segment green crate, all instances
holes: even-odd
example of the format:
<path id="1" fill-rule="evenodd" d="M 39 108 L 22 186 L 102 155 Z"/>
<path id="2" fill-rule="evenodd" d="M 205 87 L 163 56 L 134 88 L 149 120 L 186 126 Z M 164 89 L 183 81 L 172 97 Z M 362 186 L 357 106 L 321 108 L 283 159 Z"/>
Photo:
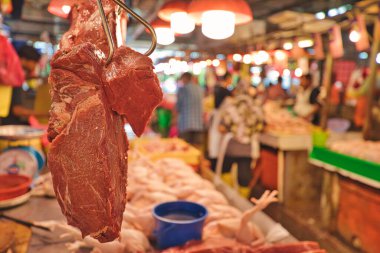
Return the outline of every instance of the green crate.
<path id="1" fill-rule="evenodd" d="M 326 148 L 314 147 L 312 153 L 310 154 L 310 158 L 332 165 L 340 169 L 348 171 L 375 181 L 380 182 L 380 164 L 360 159 L 342 154 L 332 151 Z"/>

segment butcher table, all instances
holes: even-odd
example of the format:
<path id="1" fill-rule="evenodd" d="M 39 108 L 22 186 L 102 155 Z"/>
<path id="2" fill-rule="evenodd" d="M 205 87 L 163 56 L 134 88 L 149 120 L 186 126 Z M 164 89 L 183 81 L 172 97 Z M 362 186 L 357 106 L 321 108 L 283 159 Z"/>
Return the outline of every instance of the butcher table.
<path id="1" fill-rule="evenodd" d="M 25 204 L 5 211 L 4 213 L 9 216 L 23 220 L 34 221 L 40 221 L 55 220 L 60 221 L 65 220 L 64 216 L 62 215 L 58 204 L 55 199 L 50 199 L 37 197 L 33 197 Z M 33 233 L 28 253 L 52 253 L 50 252 L 60 253 L 69 252 L 64 244 L 67 242 L 59 240 L 59 235 L 52 233 L 36 229 L 33 229 Z M 270 239 L 273 243 L 284 242 L 293 242 L 297 240 L 289 234 L 283 227 L 274 221 L 264 213 L 257 213 L 253 219 L 254 221 Z M 241 210 L 245 210 L 253 206 L 251 203 L 244 199 L 227 187 L 220 186 L 219 190 L 225 194 L 230 203 Z M 81 252 L 89 252 L 84 250 Z"/>

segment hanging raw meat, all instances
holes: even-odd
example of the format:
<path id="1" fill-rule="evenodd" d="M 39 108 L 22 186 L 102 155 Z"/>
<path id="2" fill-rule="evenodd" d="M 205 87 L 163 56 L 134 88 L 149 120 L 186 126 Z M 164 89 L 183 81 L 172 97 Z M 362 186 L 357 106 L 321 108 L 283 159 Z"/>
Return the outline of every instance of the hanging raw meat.
<path id="1" fill-rule="evenodd" d="M 54 188 L 61 209 L 69 224 L 80 229 L 83 237 L 89 235 L 104 243 L 118 238 L 126 201 L 127 167 L 127 157 L 128 143 L 124 130 L 124 121 L 130 122 L 137 135 L 141 135 L 153 110 L 161 101 L 162 95 L 157 78 L 154 73 L 152 62 L 149 58 L 123 46 L 117 49 L 111 63 L 106 67 L 105 60 L 108 55 L 107 41 L 101 23 L 95 0 L 78 2 L 74 9 L 71 29 L 63 36 L 60 49 L 53 58 L 50 78 L 52 101 L 51 115 L 49 123 L 48 136 L 52 143 L 48 158 L 48 165 L 52 173 Z M 108 21 L 115 41 L 116 7 L 110 0 L 102 0 Z"/>

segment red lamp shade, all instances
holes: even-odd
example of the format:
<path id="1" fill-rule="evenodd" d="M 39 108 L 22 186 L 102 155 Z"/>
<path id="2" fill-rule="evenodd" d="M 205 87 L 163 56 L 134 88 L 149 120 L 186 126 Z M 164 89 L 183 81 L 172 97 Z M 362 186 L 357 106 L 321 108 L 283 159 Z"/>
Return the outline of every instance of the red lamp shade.
<path id="1" fill-rule="evenodd" d="M 52 14 L 58 16 L 62 18 L 68 18 L 69 15 L 71 11 L 71 8 L 76 1 L 72 0 L 52 0 L 49 5 L 48 7 L 48 11 Z"/>
<path id="2" fill-rule="evenodd" d="M 159 18 L 155 19 L 155 20 L 151 22 L 151 26 L 154 28 L 169 28 L 170 30 L 170 23 L 163 20 Z"/>
<path id="3" fill-rule="evenodd" d="M 151 24 L 152 26 L 155 30 L 157 37 L 157 43 L 161 45 L 168 45 L 172 44 L 175 40 L 175 35 L 173 31 L 171 29 L 170 23 L 167 22 L 160 19 L 155 19 Z"/>
<path id="4" fill-rule="evenodd" d="M 201 24 L 201 19 L 204 12 L 216 10 L 233 12 L 236 16 L 235 23 L 236 25 L 243 24 L 250 22 L 253 18 L 252 10 L 245 0 L 217 0 L 219 1 L 211 0 L 193 0 L 190 4 L 188 8 L 188 12 L 190 16 L 191 16 L 195 19 L 197 24 Z"/>
<path id="5" fill-rule="evenodd" d="M 188 7 L 190 3 L 190 1 L 188 0 L 175 0 L 167 2 L 163 5 L 158 14 L 158 15 L 162 20 L 170 22 L 171 20 L 171 16 L 173 13 L 180 12 L 186 12 L 188 11 Z"/>

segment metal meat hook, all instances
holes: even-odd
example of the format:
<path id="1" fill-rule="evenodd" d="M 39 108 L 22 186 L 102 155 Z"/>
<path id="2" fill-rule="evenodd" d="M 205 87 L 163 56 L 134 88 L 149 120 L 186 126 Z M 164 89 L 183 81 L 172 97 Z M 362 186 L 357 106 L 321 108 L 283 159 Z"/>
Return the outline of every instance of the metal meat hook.
<path id="1" fill-rule="evenodd" d="M 155 49 L 157 45 L 157 36 L 154 29 L 150 24 L 131 9 L 127 6 L 120 0 L 113 0 L 114 2 L 132 16 L 147 28 L 151 34 L 152 42 L 151 46 L 145 54 L 147 56 L 151 55 Z M 103 29 L 106 34 L 109 47 L 109 55 L 107 60 L 107 64 L 111 61 L 116 48 L 111 33 L 103 7 L 101 0 L 97 0 L 97 4 L 99 9 L 102 22 Z"/>

